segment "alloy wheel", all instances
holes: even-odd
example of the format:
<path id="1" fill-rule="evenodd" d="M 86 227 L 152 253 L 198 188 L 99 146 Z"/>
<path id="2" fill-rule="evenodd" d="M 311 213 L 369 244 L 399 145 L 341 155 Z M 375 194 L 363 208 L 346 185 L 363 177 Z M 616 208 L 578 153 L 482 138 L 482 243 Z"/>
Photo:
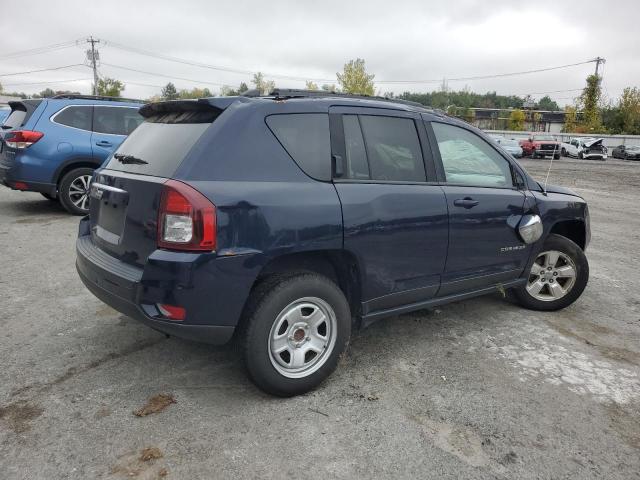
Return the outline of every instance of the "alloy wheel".
<path id="1" fill-rule="evenodd" d="M 69 193 L 68 193 L 70 201 L 78 208 L 82 210 L 88 210 L 89 191 L 89 187 L 91 179 L 91 175 L 81 175 L 74 179 L 69 186 Z"/>
<path id="2" fill-rule="evenodd" d="M 577 275 L 577 270 L 574 261 L 566 254 L 562 252 L 554 250 L 549 250 L 539 254 L 532 266 L 526 288 L 527 292 L 534 298 L 541 301 L 555 301 L 567 295 L 576 283 Z"/>

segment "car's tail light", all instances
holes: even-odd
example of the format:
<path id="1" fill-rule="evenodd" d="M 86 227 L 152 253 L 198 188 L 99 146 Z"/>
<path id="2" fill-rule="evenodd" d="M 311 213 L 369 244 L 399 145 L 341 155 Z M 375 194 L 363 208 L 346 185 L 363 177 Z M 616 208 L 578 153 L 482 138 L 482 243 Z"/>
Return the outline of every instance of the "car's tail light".
<path id="1" fill-rule="evenodd" d="M 216 247 L 216 210 L 214 205 L 203 195 L 191 186 L 175 180 L 169 180 L 163 185 L 158 220 L 158 247 L 176 250 L 199 251 L 213 251 Z"/>
<path id="2" fill-rule="evenodd" d="M 9 147 L 19 149 L 23 149 L 27 148 L 41 139 L 44 135 L 42 132 L 26 130 L 16 130 L 8 133 L 5 138 L 5 142 Z"/>
<path id="3" fill-rule="evenodd" d="M 176 321 L 183 321 L 186 316 L 186 309 L 183 307 L 173 305 L 165 304 L 157 304 L 157 307 L 162 316 L 168 319 Z"/>

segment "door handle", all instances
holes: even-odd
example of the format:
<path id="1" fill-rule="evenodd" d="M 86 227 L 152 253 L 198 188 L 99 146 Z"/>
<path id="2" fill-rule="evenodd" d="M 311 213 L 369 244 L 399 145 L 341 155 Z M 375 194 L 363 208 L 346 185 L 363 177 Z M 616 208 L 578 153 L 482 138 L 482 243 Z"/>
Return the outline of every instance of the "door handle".
<path id="1" fill-rule="evenodd" d="M 108 147 L 112 146 L 112 144 L 111 142 L 102 140 L 103 141 L 100 141 L 96 142 L 96 145 L 103 147 Z"/>
<path id="2" fill-rule="evenodd" d="M 462 199 L 458 199 L 453 202 L 454 206 L 463 207 L 468 209 L 473 207 L 479 204 L 479 201 L 475 200 L 470 197 L 466 197 Z"/>

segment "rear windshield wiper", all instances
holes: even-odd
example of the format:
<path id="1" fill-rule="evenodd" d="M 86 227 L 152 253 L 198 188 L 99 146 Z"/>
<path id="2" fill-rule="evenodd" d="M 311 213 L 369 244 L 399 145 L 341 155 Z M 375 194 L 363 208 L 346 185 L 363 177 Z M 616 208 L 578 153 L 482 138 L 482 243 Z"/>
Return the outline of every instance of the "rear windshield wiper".
<path id="1" fill-rule="evenodd" d="M 123 164 L 140 164 L 138 165 L 148 164 L 148 162 L 132 155 L 130 155 L 117 153 L 115 154 L 114 155 L 114 159 L 115 158 Z"/>

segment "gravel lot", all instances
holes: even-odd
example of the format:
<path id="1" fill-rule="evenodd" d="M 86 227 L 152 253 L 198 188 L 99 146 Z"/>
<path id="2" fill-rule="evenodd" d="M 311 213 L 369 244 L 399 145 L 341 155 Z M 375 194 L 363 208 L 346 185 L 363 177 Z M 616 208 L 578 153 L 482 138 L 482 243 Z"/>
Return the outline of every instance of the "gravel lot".
<path id="1" fill-rule="evenodd" d="M 590 202 L 593 240 L 588 251 L 592 278 L 581 300 L 564 311 L 550 314 L 525 311 L 495 295 L 383 320 L 356 336 L 340 368 L 320 389 L 301 397 L 283 400 L 265 396 L 248 382 L 233 349 L 209 347 L 163 336 L 120 315 L 87 292 L 76 275 L 74 245 L 78 220 L 38 195 L 0 189 L 0 305 L 2 330 L 0 341 L 0 477 L 4 479 L 177 478 L 549 478 L 640 478 L 640 273 L 640 162 L 562 160 L 554 162 L 549 182 L 573 187 Z M 176 401 L 159 412 L 142 417 L 132 414 L 156 394 L 171 394 Z M 544 178 L 548 160 L 521 161 L 538 178 Z"/>

